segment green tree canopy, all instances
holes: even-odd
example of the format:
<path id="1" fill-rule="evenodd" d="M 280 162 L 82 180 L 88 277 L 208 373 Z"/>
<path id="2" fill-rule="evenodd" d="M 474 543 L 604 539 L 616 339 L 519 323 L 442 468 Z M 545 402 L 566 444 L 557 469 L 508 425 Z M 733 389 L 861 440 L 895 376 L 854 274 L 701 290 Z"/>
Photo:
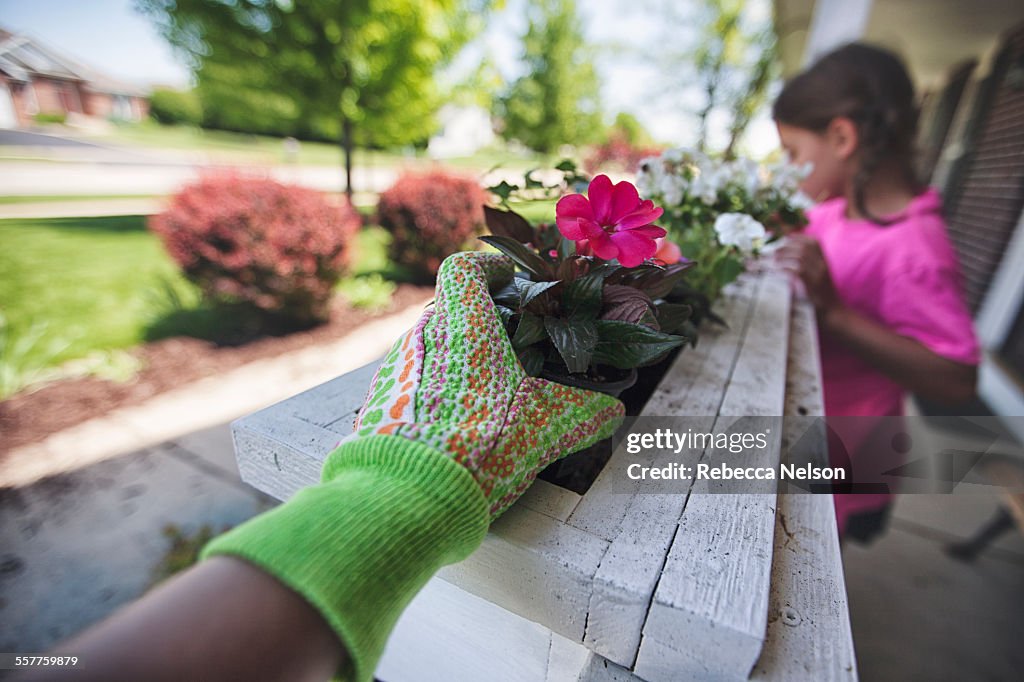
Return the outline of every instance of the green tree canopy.
<path id="1" fill-rule="evenodd" d="M 654 147 L 654 140 L 634 114 L 619 111 L 612 125 L 606 132 L 606 139 L 610 140 L 618 138 L 623 140 L 633 147 Z"/>
<path id="2" fill-rule="evenodd" d="M 139 7 L 156 21 L 158 28 L 174 47 L 186 56 L 196 73 L 201 95 L 229 99 L 233 90 L 240 106 L 260 101 L 277 108 L 276 115 L 293 117 L 299 127 L 334 127 L 345 150 L 347 187 L 351 190 L 351 151 L 357 139 L 383 145 L 410 143 L 423 140 L 434 131 L 433 115 L 438 106 L 434 77 L 436 69 L 450 60 L 472 35 L 482 27 L 484 14 L 491 4 L 490 0 L 236 0 L 136 0 Z M 275 113 L 242 109 L 238 114 L 265 118 Z"/>
<path id="3" fill-rule="evenodd" d="M 583 34 L 574 0 L 531 0 L 528 10 L 529 26 L 523 40 L 524 56 L 528 71 L 515 81 L 499 103 L 499 112 L 504 121 L 504 135 L 506 139 L 515 139 L 538 151 L 553 152 L 562 144 L 579 144 L 592 141 L 602 128 L 598 81 Z"/>

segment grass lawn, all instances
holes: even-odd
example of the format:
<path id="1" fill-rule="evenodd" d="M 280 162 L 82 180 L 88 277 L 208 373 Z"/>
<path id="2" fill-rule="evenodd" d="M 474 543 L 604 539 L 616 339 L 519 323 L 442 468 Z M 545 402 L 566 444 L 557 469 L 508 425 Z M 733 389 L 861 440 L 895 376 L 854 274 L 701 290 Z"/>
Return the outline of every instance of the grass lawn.
<path id="1" fill-rule="evenodd" d="M 184 288 L 186 284 L 164 252 L 157 239 L 145 229 L 145 218 L 141 216 L 119 216 L 115 217 L 12 220 L 0 220 L 0 240 L 5 246 L 0 253 L 0 299 L 7 321 L 15 331 L 24 333 L 35 324 L 46 324 L 46 340 L 68 344 L 63 351 L 46 359 L 48 365 L 81 356 L 93 350 L 121 348 L 140 342 L 147 320 L 147 296 L 164 282 Z"/>
<path id="2" fill-rule="evenodd" d="M 517 202 L 513 201 L 509 203 L 510 208 L 532 223 L 555 223 L 555 208 L 558 200 L 540 200 L 525 202 Z"/>
<path id="3" fill-rule="evenodd" d="M 29 219 L 0 219 L 0 308 L 16 338 L 23 336 L 35 325 L 45 325 L 45 336 L 29 353 L 48 367 L 94 351 L 129 347 L 147 339 L 156 320 L 174 305 L 195 306 L 198 300 L 195 289 L 181 276 L 155 236 L 147 232 L 143 215 L 94 218 Z M 359 234 L 353 275 L 388 271 L 389 264 L 385 255 L 387 236 L 380 228 L 368 228 Z M 223 324 L 222 316 L 208 315 L 198 322 Z M 67 345 L 56 354 L 47 349 L 52 344 Z M 163 326 L 160 335 L 169 335 L 177 330 Z"/>

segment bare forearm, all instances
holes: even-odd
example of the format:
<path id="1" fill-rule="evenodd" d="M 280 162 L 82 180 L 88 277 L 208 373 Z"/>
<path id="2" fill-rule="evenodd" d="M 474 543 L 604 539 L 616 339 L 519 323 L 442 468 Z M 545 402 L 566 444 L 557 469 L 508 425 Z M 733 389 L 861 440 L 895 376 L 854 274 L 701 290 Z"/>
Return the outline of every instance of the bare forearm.
<path id="1" fill-rule="evenodd" d="M 914 339 L 898 335 L 885 327 L 845 306 L 835 306 L 826 311 L 819 310 L 818 319 L 823 328 L 863 359 L 903 386 L 925 398 L 949 404 L 963 403 L 975 396 L 977 372 L 975 367 L 955 362 L 938 355 Z"/>
<path id="2" fill-rule="evenodd" d="M 68 672 L 67 680 L 173 680 L 192 679 L 215 680 L 329 680 L 347 658 L 343 646 L 321 617 L 304 599 L 269 575 L 242 560 L 216 556 L 187 571 L 59 648 L 72 653 L 80 658 L 82 669 Z"/>

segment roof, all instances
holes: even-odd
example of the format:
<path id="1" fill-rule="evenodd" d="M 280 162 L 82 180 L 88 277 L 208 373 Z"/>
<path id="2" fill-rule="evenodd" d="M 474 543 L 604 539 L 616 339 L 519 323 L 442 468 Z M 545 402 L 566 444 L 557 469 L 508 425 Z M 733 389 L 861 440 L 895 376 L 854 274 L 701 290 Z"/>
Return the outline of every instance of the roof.
<path id="1" fill-rule="evenodd" d="M 87 89 L 97 92 L 133 96 L 145 96 L 144 90 L 138 87 L 113 78 L 97 70 L 60 53 L 32 38 L 0 29 L 0 70 L 15 81 L 27 82 L 38 76 L 81 82 Z"/>

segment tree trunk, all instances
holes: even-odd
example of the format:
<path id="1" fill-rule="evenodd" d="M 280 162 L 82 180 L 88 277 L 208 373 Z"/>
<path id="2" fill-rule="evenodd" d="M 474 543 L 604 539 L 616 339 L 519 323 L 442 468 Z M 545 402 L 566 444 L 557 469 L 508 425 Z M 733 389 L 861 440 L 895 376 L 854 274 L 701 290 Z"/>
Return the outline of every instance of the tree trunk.
<path id="1" fill-rule="evenodd" d="M 352 124 L 351 120 L 344 116 L 341 117 L 341 145 L 343 153 L 345 170 L 345 195 L 351 203 L 353 197 L 352 178 L 352 169 L 353 149 Z"/>

